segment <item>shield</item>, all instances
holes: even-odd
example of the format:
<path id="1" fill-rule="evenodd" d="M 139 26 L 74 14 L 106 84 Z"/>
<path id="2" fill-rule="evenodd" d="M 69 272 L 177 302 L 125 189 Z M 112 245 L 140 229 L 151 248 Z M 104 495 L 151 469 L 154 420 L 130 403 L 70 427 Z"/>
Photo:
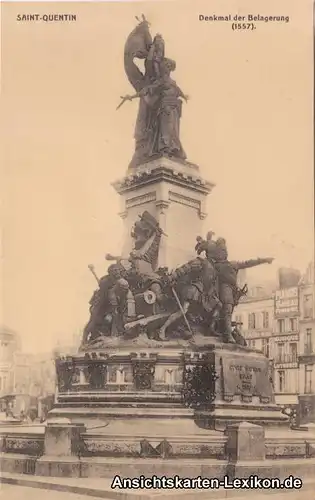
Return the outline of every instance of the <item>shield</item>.
<path id="1" fill-rule="evenodd" d="M 144 292 L 144 301 L 148 304 L 150 305 L 155 303 L 156 301 L 156 295 L 153 291 L 149 290 L 148 290 Z"/>

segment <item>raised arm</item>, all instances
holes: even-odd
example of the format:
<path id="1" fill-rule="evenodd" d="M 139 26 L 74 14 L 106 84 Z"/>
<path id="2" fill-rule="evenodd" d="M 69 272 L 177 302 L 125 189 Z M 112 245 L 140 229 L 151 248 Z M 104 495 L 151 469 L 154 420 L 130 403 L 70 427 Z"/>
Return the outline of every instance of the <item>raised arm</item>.
<path id="1" fill-rule="evenodd" d="M 178 86 L 178 90 L 179 96 L 180 97 L 187 102 L 189 100 L 189 96 L 183 93 L 183 92 Z"/>
<path id="2" fill-rule="evenodd" d="M 272 263 L 274 259 L 272 258 L 256 258 L 258 259 L 254 259 L 243 261 L 236 261 L 232 263 L 233 267 L 235 267 L 237 270 L 250 268 L 253 267 L 264 264 L 270 264 Z"/>

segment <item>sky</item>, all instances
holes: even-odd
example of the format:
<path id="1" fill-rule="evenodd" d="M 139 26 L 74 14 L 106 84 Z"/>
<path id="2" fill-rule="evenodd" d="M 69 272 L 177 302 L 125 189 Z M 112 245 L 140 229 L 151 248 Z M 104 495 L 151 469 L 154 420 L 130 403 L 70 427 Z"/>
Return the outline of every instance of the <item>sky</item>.
<path id="1" fill-rule="evenodd" d="M 260 256 L 275 256 L 275 264 L 250 271 L 250 279 L 259 282 L 275 278 L 279 266 L 299 267 L 302 271 L 313 257 L 313 220 L 312 5 L 310 1 L 256 1 L 254 13 L 251 0 L 224 1 L 208 3 L 192 2 L 172 2 L 162 8 L 157 3 L 52 3 L 48 4 L 2 3 L 2 82 L 4 157 L 2 172 L 3 227 L 2 236 L 2 322 L 20 333 L 24 350 L 43 351 L 54 347 L 58 339 L 67 342 L 88 320 L 88 302 L 96 284 L 87 266 L 93 263 L 99 276 L 106 271 L 105 252 L 117 253 L 121 252 L 123 230 L 118 196 L 110 184 L 124 175 L 133 153 L 133 135 L 138 102 L 127 103 L 117 112 L 120 96 L 132 92 L 123 69 L 123 51 L 125 40 L 136 23 L 135 16 L 144 12 L 151 23 L 151 33 L 161 32 L 165 38 L 167 55 L 178 62 L 174 78 L 191 100 L 184 106 L 181 124 L 181 139 L 190 161 L 199 165 L 202 176 L 217 184 L 207 201 L 208 217 L 204 224 L 205 232 L 210 228 L 227 239 L 230 258 L 245 259 Z M 290 23 L 260 23 L 254 32 L 233 31 L 228 23 L 200 23 L 199 13 L 223 15 L 233 14 L 290 15 Z M 71 23 L 19 23 L 16 19 L 17 13 L 75 13 L 78 21 Z"/>

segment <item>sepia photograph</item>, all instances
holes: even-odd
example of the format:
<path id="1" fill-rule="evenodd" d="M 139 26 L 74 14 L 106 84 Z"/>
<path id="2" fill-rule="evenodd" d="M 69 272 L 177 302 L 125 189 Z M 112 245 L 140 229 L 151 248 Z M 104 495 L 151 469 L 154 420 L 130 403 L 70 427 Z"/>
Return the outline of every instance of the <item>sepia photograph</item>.
<path id="1" fill-rule="evenodd" d="M 3 159 L 1 169 L 0 362 L 0 496 L 8 500 L 19 500 L 30 494 L 34 500 L 83 500 L 90 497 L 123 500 L 247 498 L 254 493 L 261 500 L 268 495 L 277 500 L 314 500 L 315 479 L 315 306 L 314 201 L 314 6 L 312 0 L 221 0 L 73 1 L 1 1 L 1 83 Z"/>

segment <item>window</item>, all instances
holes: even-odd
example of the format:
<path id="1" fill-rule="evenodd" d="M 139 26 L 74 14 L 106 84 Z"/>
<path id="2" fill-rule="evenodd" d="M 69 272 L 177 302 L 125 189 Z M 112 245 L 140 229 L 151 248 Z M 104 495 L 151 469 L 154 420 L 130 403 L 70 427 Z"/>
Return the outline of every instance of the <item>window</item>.
<path id="1" fill-rule="evenodd" d="M 277 356 L 279 360 L 284 358 L 284 343 L 278 343 L 277 346 Z"/>
<path id="2" fill-rule="evenodd" d="M 313 369 L 313 365 L 305 365 L 305 391 L 303 392 L 310 394 L 308 393 L 312 393 L 312 381 Z"/>
<path id="3" fill-rule="evenodd" d="M 240 315 L 235 315 L 235 322 L 240 323 L 242 323 L 242 315 L 238 314 Z"/>
<path id="4" fill-rule="evenodd" d="M 277 351 L 276 360 L 281 363 L 285 362 L 285 345 L 283 342 L 279 342 L 278 344 L 277 342 Z"/>
<path id="5" fill-rule="evenodd" d="M 313 298 L 312 294 L 307 294 L 309 295 L 304 295 L 303 300 L 303 315 L 305 319 L 314 317 L 313 316 Z"/>
<path id="6" fill-rule="evenodd" d="M 268 327 L 269 329 L 269 312 L 264 311 L 262 314 L 263 314 L 263 328 L 267 329 Z"/>
<path id="7" fill-rule="evenodd" d="M 304 350 L 306 354 L 308 354 L 312 353 L 312 330 L 313 329 L 310 328 L 306 329 L 306 337 L 305 348 Z"/>
<path id="8" fill-rule="evenodd" d="M 289 346 L 289 350 L 290 356 L 289 361 L 292 362 L 296 362 L 297 360 L 297 343 L 290 343 Z"/>
<path id="9" fill-rule="evenodd" d="M 270 351 L 269 348 L 269 339 L 262 339 L 262 350 L 265 356 L 269 358 Z"/>
<path id="10" fill-rule="evenodd" d="M 256 322 L 255 313 L 249 313 L 248 318 L 248 329 L 255 329 L 256 325 Z"/>
<path id="11" fill-rule="evenodd" d="M 278 332 L 280 333 L 284 333 L 285 329 L 285 324 L 284 319 L 279 319 L 278 322 Z"/>
<path id="12" fill-rule="evenodd" d="M 284 370 L 279 370 L 278 373 L 278 380 L 279 392 L 285 392 L 285 374 Z"/>
<path id="13" fill-rule="evenodd" d="M 294 332 L 298 330 L 297 323 L 297 318 L 290 318 L 289 321 L 289 331 Z"/>

